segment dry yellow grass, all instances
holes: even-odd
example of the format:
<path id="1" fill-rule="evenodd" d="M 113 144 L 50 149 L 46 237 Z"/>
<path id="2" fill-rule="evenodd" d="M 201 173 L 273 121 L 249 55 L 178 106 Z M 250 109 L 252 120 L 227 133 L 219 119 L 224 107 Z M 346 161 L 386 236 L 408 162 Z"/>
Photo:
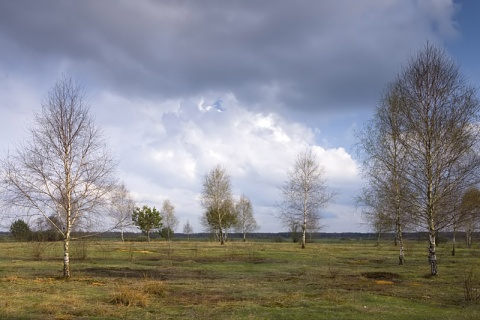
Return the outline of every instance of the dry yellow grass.
<path id="1" fill-rule="evenodd" d="M 145 292 L 141 291 L 134 287 L 127 285 L 119 285 L 114 289 L 113 297 L 111 301 L 118 305 L 123 305 L 128 307 L 133 306 L 146 307 L 148 303 L 148 296 Z"/>

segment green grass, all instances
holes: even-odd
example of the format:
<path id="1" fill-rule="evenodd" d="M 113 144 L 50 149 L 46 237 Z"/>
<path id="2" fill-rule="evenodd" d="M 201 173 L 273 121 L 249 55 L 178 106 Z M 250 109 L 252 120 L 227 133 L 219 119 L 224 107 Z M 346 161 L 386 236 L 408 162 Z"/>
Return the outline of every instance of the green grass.
<path id="1" fill-rule="evenodd" d="M 446 244 L 438 249 L 439 276 L 429 277 L 426 243 L 413 241 L 406 243 L 406 266 L 397 266 L 398 249 L 386 241 L 377 247 L 373 241 L 321 241 L 309 244 L 302 250 L 296 243 L 230 242 L 223 246 L 213 242 L 196 241 L 154 242 L 137 242 L 98 241 L 72 243 L 71 280 L 62 280 L 62 243 L 26 243 L 0 242 L 0 319 L 235 319 L 477 319 L 480 311 L 480 303 L 464 301 L 464 277 L 473 269 L 475 274 L 480 260 L 479 249 L 458 248 L 456 257 L 450 256 L 450 247 Z M 474 284 L 480 289 L 480 281 Z"/>

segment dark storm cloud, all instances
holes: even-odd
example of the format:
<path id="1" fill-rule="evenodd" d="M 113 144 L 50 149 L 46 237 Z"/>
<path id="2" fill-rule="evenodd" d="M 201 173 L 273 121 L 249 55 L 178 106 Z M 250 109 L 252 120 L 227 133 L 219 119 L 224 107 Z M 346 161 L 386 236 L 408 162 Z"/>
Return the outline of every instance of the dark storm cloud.
<path id="1" fill-rule="evenodd" d="M 432 2 L 430 8 L 415 1 L 259 1 L 31 1 L 3 1 L 0 5 L 0 45 L 10 48 L 0 55 L 5 65 L 1 68 L 8 71 L 7 60 L 18 67 L 27 64 L 31 73 L 38 61 L 49 61 L 48 67 L 61 63 L 63 70 L 52 70 L 54 74 L 61 72 L 87 77 L 87 83 L 100 83 L 112 90 L 135 96 L 170 98 L 195 96 L 207 92 L 231 92 L 239 99 L 251 105 L 269 106 L 262 104 L 266 95 L 270 94 L 273 105 L 291 110 L 322 111 L 345 109 L 350 110 L 355 106 L 363 105 L 369 107 L 378 96 L 378 92 L 397 70 L 400 62 L 428 38 L 444 36 L 450 31 L 450 17 L 453 13 L 452 5 L 440 6 Z"/>

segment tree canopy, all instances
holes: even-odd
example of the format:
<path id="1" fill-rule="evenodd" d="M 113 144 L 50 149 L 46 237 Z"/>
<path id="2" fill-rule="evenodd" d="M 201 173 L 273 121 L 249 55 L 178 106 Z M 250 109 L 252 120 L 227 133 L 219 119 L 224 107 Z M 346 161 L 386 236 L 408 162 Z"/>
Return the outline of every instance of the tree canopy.
<path id="1" fill-rule="evenodd" d="M 201 220 L 201 223 L 215 233 L 219 233 L 219 241 L 224 244 L 227 229 L 233 226 L 236 222 L 236 220 L 231 189 L 230 177 L 226 171 L 226 169 L 219 165 L 218 165 L 205 175 L 203 185 L 201 199 L 201 203 L 205 211 L 204 215 Z"/>
<path id="2" fill-rule="evenodd" d="M 31 233 L 31 231 L 29 225 L 24 221 L 20 219 L 18 219 L 13 222 L 10 227 L 10 232 L 13 238 L 18 241 L 26 241 L 29 237 Z"/>
<path id="3" fill-rule="evenodd" d="M 160 231 L 162 225 L 162 217 L 159 211 L 155 207 L 151 208 L 146 205 L 145 204 L 142 208 L 136 207 L 133 212 L 132 216 L 132 220 L 137 227 L 143 232 L 147 235 L 147 240 L 150 241 L 150 232 L 154 230 Z"/>

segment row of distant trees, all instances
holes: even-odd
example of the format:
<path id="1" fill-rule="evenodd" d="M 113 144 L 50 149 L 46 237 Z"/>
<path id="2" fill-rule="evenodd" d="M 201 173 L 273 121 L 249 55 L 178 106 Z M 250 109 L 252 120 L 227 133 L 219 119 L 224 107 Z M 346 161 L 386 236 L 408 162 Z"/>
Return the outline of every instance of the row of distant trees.
<path id="1" fill-rule="evenodd" d="M 282 200 L 278 205 L 277 217 L 294 236 L 300 228 L 301 234 L 301 247 L 305 248 L 307 232 L 313 233 L 320 231 L 322 218 L 320 210 L 332 200 L 334 193 L 328 189 L 324 168 L 320 164 L 312 149 L 308 149 L 298 154 L 292 170 L 288 172 L 288 178 L 280 188 Z M 229 231 L 233 230 L 243 235 L 243 240 L 246 241 L 247 234 L 253 232 L 259 228 L 253 213 L 253 207 L 249 198 L 242 193 L 236 200 L 232 193 L 231 178 L 224 166 L 218 165 L 204 175 L 201 197 L 201 204 L 205 212 L 201 217 L 200 221 L 205 230 L 212 233 L 217 240 L 223 245 L 227 239 Z M 149 237 L 149 232 L 162 226 L 162 216 L 166 224 L 162 231 L 172 232 L 179 222 L 174 215 L 174 208 L 167 199 L 163 205 L 161 213 L 146 206 L 141 209 L 135 207 L 132 221 Z M 115 211 L 118 224 L 126 217 L 122 213 L 123 206 L 118 206 Z M 184 226 L 183 232 L 188 235 L 192 233 L 192 229 L 188 221 Z M 121 199 L 125 199 L 127 194 L 123 193 Z M 125 203 L 125 202 L 117 199 L 116 203 Z M 163 237 L 169 240 L 169 234 Z M 133 204 L 132 199 L 126 202 Z"/>
<path id="2" fill-rule="evenodd" d="M 364 176 L 368 183 L 359 199 L 366 220 L 378 231 L 394 231 L 399 245 L 399 265 L 405 262 L 402 234 L 407 230 L 427 230 L 429 235 L 429 247 L 428 258 L 433 276 L 437 274 L 436 236 L 439 231 L 450 230 L 454 232 L 463 229 L 470 235 L 479 222 L 480 210 L 480 193 L 477 187 L 480 181 L 480 107 L 475 88 L 467 83 L 459 71 L 459 66 L 441 49 L 428 43 L 409 62 L 386 88 L 371 120 L 359 134 L 359 148 Z"/>

